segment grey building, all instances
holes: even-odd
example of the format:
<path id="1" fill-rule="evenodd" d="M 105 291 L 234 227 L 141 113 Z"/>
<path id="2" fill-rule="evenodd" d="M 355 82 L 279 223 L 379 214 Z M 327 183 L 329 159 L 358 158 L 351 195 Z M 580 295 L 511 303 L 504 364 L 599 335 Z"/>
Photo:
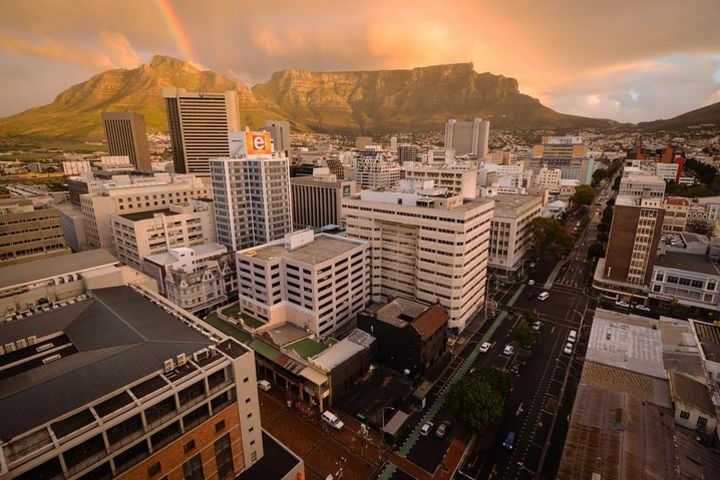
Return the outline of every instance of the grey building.
<path id="1" fill-rule="evenodd" d="M 658 256 L 655 262 L 650 283 L 649 295 L 651 302 L 666 305 L 676 302 L 684 306 L 696 315 L 711 312 L 717 313 L 720 303 L 720 267 L 707 256 L 669 251 Z"/>
<path id="2" fill-rule="evenodd" d="M 341 199 L 354 195 L 358 192 L 357 183 L 350 181 L 328 181 L 306 177 L 295 177 L 290 180 L 292 195 L 293 219 L 295 228 L 311 227 L 318 228 L 328 225 L 341 225 Z"/>
<path id="3" fill-rule="evenodd" d="M 463 122 L 452 119 L 447 120 L 445 127 L 445 149 L 454 149 L 457 156 L 466 155 L 485 157 L 488 152 L 488 146 L 490 122 L 476 118 L 471 121 L 467 121 Z"/>
<path id="4" fill-rule="evenodd" d="M 23 198 L 0 199 L 0 265 L 6 265 L 23 262 L 49 256 L 63 255 L 71 253 L 65 242 L 60 220 L 60 213 L 56 208 L 35 206 L 31 200 Z"/>
<path id="5" fill-rule="evenodd" d="M 101 112 L 110 156 L 127 156 L 135 169 L 148 172 L 152 170 L 144 116 L 136 112 Z"/>
<path id="6" fill-rule="evenodd" d="M 274 151 L 282 153 L 289 158 L 290 154 L 291 143 L 290 136 L 290 125 L 288 121 L 280 120 L 265 120 L 263 130 L 264 130 L 270 133 L 273 141 Z"/>

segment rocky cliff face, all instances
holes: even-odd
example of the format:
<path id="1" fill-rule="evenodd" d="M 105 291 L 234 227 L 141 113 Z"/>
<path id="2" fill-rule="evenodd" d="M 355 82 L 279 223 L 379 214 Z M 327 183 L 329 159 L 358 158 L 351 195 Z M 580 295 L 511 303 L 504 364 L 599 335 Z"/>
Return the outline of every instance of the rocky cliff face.
<path id="1" fill-rule="evenodd" d="M 495 126 L 509 128 L 606 126 L 607 121 L 560 114 L 542 105 L 535 99 L 520 93 L 516 79 L 475 71 L 471 63 L 432 66 L 407 70 L 390 70 L 343 72 L 312 72 L 296 69 L 284 70 L 273 74 L 268 82 L 249 88 L 215 72 L 200 70 L 187 62 L 165 56 L 155 56 L 150 63 L 131 70 L 118 69 L 103 72 L 59 94 L 51 104 L 29 110 L 0 120 L 0 135 L 22 135 L 93 139 L 102 137 L 101 111 L 106 110 L 134 110 L 144 114 L 150 131 L 163 131 L 167 129 L 163 100 L 160 95 L 162 87 L 173 86 L 193 91 L 216 92 L 235 89 L 238 93 L 243 124 L 257 127 L 267 118 L 287 118 L 297 129 L 305 131 L 362 132 L 385 132 L 440 129 L 447 117 L 464 118 L 480 117 L 491 120 Z"/>

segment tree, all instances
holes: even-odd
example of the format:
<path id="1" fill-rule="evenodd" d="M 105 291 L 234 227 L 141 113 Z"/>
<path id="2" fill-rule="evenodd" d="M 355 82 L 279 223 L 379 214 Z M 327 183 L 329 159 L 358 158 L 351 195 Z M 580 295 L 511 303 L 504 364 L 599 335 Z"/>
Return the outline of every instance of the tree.
<path id="1" fill-rule="evenodd" d="M 565 230 L 563 226 L 559 221 L 550 218 L 536 217 L 531 221 L 531 230 L 533 237 L 535 255 L 538 259 L 542 255 L 551 259 L 557 260 L 568 254 L 574 243 L 574 239 Z"/>
<path id="2" fill-rule="evenodd" d="M 596 236 L 597 241 L 601 243 L 604 243 L 608 241 L 609 237 L 607 232 L 603 231 L 599 231 Z"/>
<path id="3" fill-rule="evenodd" d="M 606 208 L 609 207 L 611 207 L 615 205 L 615 198 L 613 197 L 611 198 L 609 198 L 606 202 Z"/>
<path id="4" fill-rule="evenodd" d="M 571 202 L 575 205 L 591 205 L 596 195 L 596 190 L 589 185 L 580 185 L 576 187 L 575 192 L 571 198 Z"/>
<path id="5" fill-rule="evenodd" d="M 523 348 L 528 349 L 532 346 L 535 340 L 535 336 L 533 332 L 526 322 L 521 322 L 515 330 L 513 335 L 515 340 L 517 340 Z"/>
<path id="6" fill-rule="evenodd" d="M 603 179 L 608 178 L 608 170 L 603 168 L 600 168 L 594 171 L 592 175 L 592 186 L 597 186 Z"/>
<path id="7" fill-rule="evenodd" d="M 611 224 L 613 216 L 613 207 L 611 206 L 607 206 L 603 211 L 601 218 L 601 223 L 605 223 L 609 225 Z"/>
<path id="8" fill-rule="evenodd" d="M 597 226 L 598 233 L 599 232 L 608 232 L 610 229 L 610 225 L 607 223 L 599 223 Z"/>
<path id="9" fill-rule="evenodd" d="M 479 367 L 476 371 L 463 377 L 452 385 L 448 392 L 448 405 L 455 416 L 467 426 L 477 431 L 481 431 L 500 422 L 505 409 L 506 399 L 510 389 L 510 380 L 507 373 L 493 367 Z"/>
<path id="10" fill-rule="evenodd" d="M 687 222 L 686 228 L 688 232 L 695 233 L 708 236 L 712 234 L 714 230 L 714 226 L 708 222 L 700 219 L 694 219 Z"/>
<path id="11" fill-rule="evenodd" d="M 604 257 L 605 253 L 604 248 L 602 244 L 597 242 L 590 245 L 588 249 L 587 258 L 591 259 L 596 258 Z"/>
<path id="12" fill-rule="evenodd" d="M 619 191 L 620 184 L 621 180 L 621 177 L 619 176 L 617 177 L 616 177 L 614 182 L 611 188 L 616 191 Z"/>
<path id="13" fill-rule="evenodd" d="M 533 309 L 528 309 L 525 313 L 525 319 L 530 325 L 539 319 L 537 312 Z"/>

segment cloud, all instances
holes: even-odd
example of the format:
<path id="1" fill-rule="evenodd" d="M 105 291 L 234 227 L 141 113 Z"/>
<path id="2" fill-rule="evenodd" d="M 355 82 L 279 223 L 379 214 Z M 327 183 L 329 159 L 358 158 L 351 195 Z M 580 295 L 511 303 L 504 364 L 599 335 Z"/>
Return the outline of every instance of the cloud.
<path id="1" fill-rule="evenodd" d="M 104 30 L 98 33 L 98 42 L 107 56 L 112 59 L 114 65 L 124 68 L 134 68 L 142 63 L 142 59 L 138 53 L 133 49 L 128 40 L 124 35 L 120 33 Z"/>

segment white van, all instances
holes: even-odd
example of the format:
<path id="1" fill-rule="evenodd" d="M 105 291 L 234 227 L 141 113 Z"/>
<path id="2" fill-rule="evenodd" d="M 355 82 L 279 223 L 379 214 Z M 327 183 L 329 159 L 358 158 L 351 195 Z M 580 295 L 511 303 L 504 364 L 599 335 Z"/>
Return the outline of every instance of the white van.
<path id="1" fill-rule="evenodd" d="M 342 430 L 344 424 L 336 415 L 329 411 L 325 411 L 322 415 L 322 420 L 332 427 L 338 430 Z"/>
<path id="2" fill-rule="evenodd" d="M 550 294 L 547 292 L 543 292 L 539 294 L 538 299 L 538 300 L 543 301 L 545 301 L 548 297 L 549 299 Z"/>
<path id="3" fill-rule="evenodd" d="M 269 381 L 265 380 L 261 380 L 257 382 L 258 388 L 266 392 L 270 390 L 271 389 L 271 385 Z"/>
<path id="4" fill-rule="evenodd" d="M 571 330 L 569 333 L 567 341 L 573 343 L 576 341 L 577 337 L 577 331 L 575 330 Z"/>

